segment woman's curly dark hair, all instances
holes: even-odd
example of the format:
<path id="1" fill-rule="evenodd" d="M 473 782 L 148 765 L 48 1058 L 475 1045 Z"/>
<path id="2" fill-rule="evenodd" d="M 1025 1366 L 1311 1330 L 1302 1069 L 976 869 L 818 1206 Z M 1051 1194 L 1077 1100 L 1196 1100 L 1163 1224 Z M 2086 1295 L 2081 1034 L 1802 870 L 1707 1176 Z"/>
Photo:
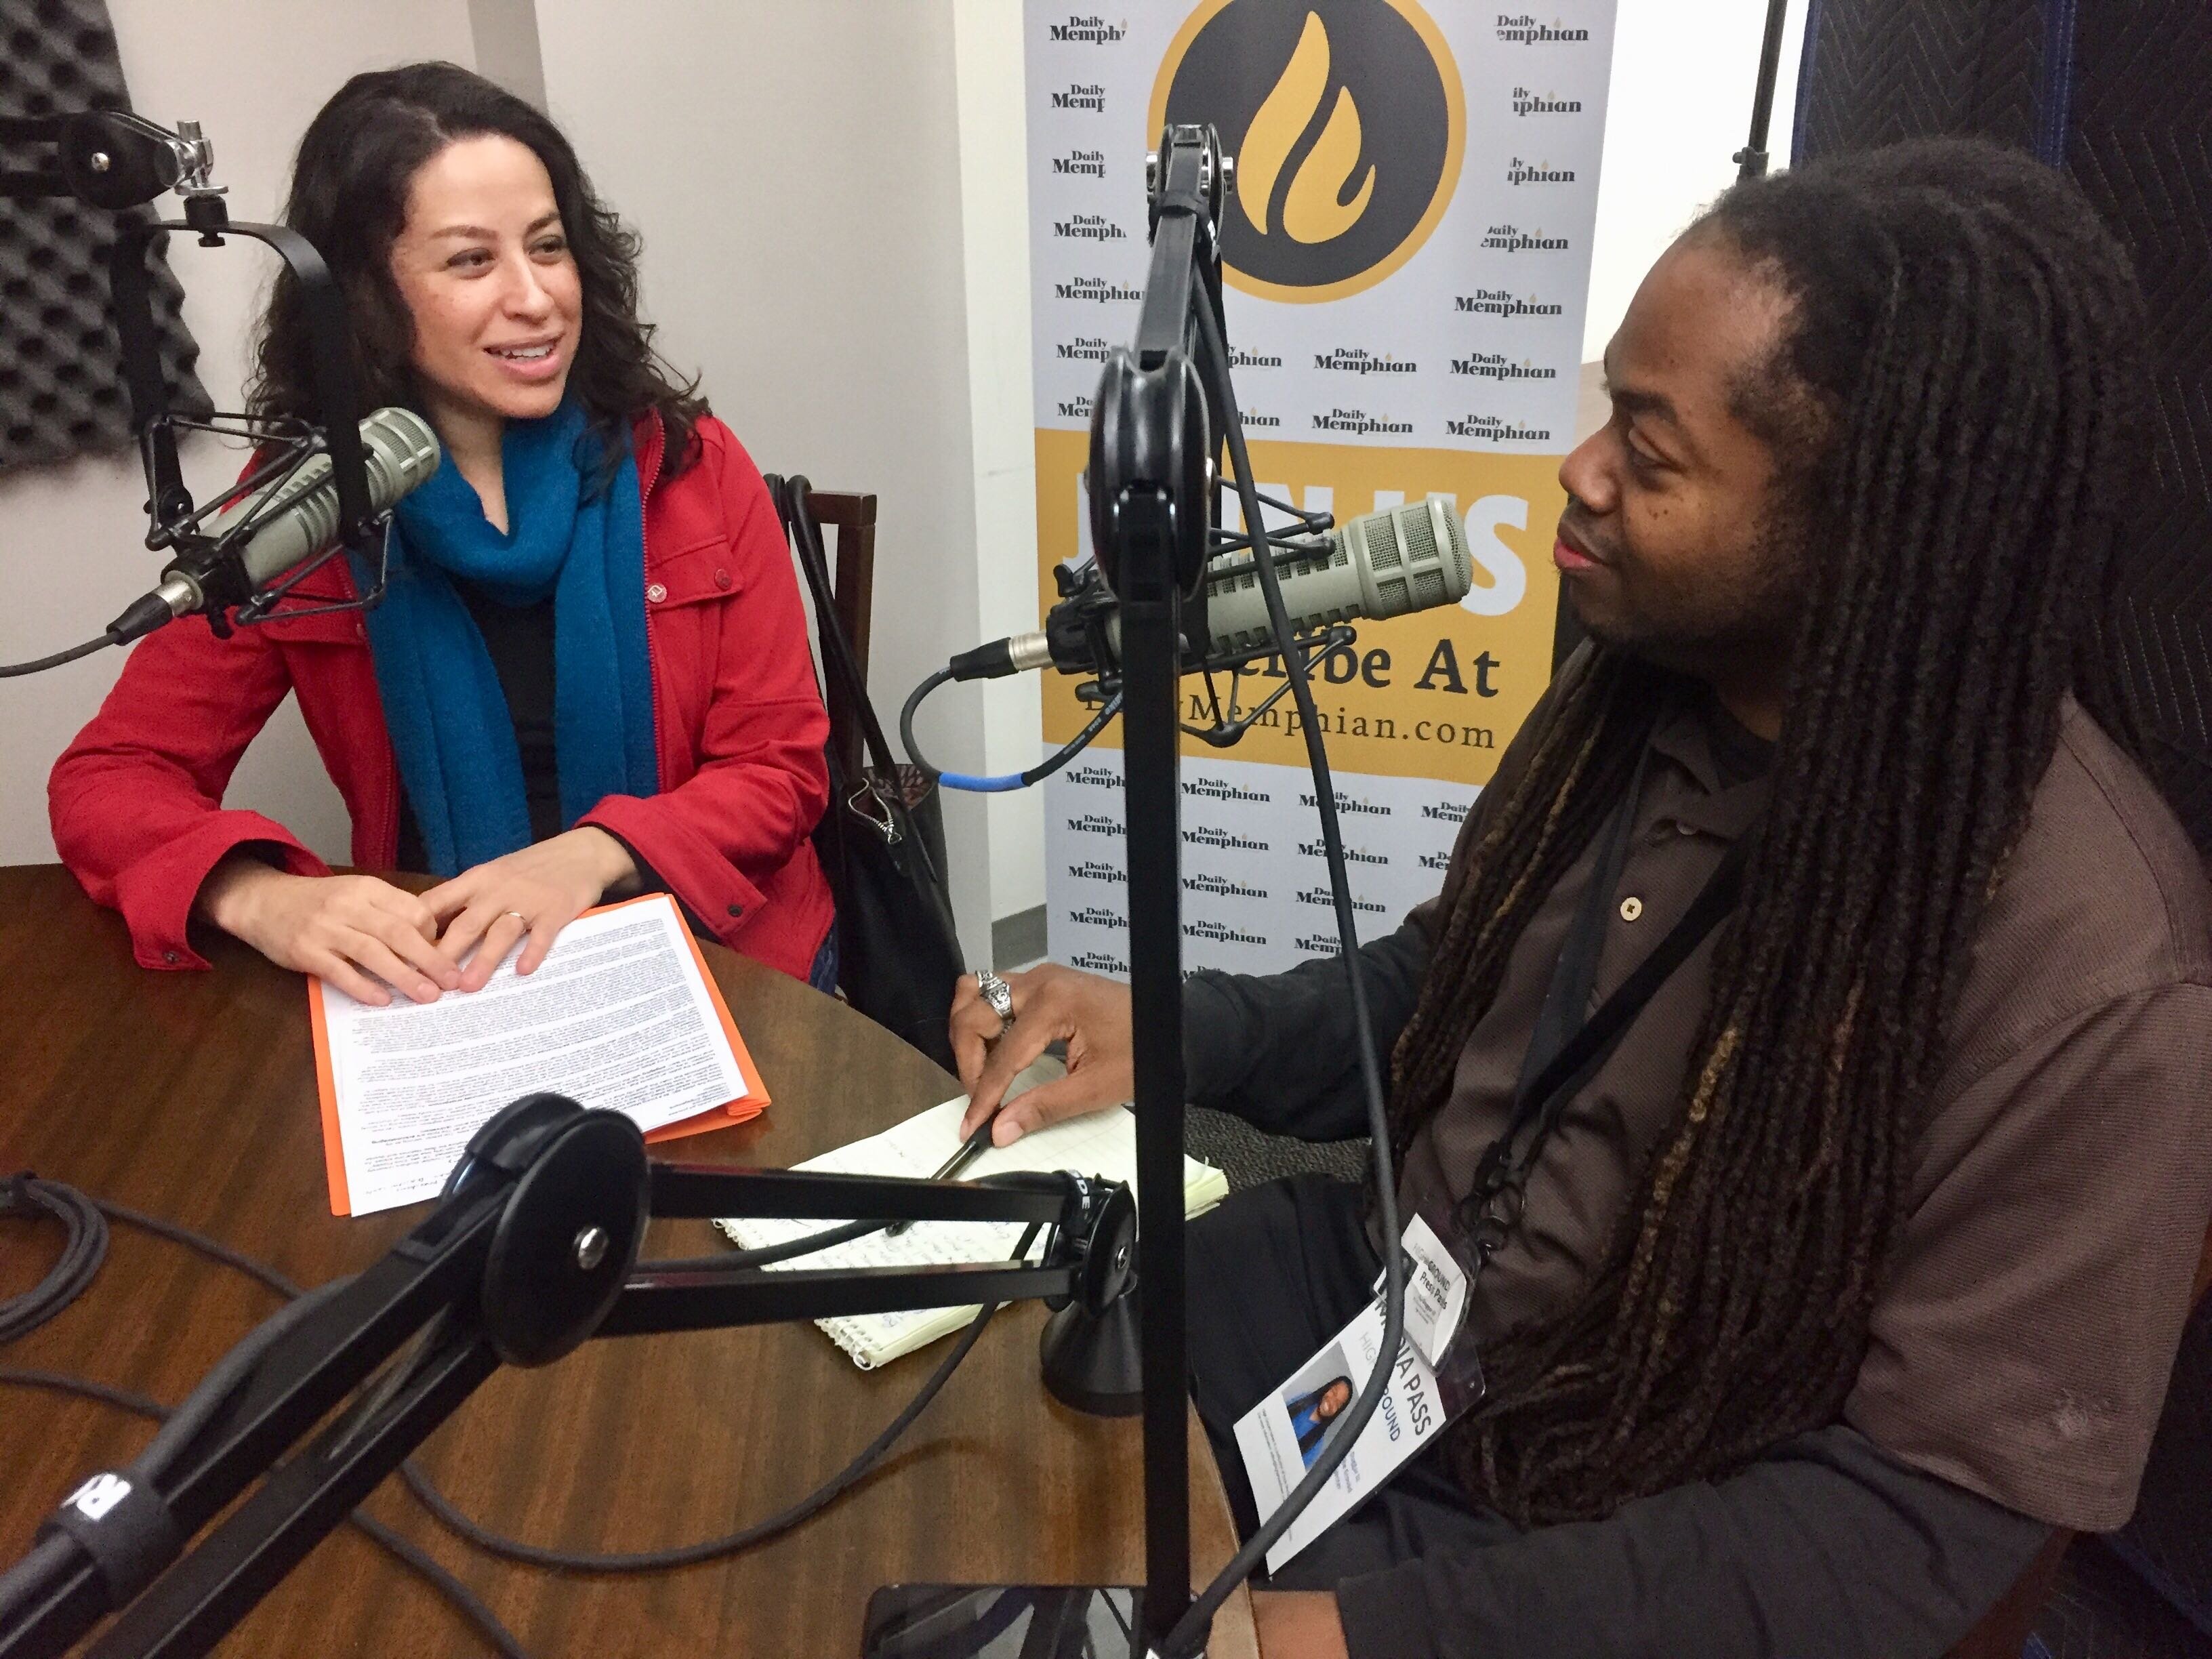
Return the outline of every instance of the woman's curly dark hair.
<path id="1" fill-rule="evenodd" d="M 427 62 L 354 76 L 320 110 L 301 138 L 283 220 L 323 254 L 345 299 L 356 381 L 364 408 L 420 404 L 411 363 L 413 321 L 390 268 L 391 249 L 404 224 L 410 183 L 421 167 L 456 139 L 495 133 L 528 147 L 545 167 L 580 279 L 583 321 L 568 385 L 611 456 L 620 453 L 629 422 L 651 410 L 663 421 L 672 473 L 695 459 L 696 423 L 707 411 L 695 380 L 681 381 L 652 349 L 653 326 L 637 317 L 639 240 L 596 195 L 568 141 L 545 114 L 480 76 L 447 62 Z M 247 400 L 255 416 L 312 416 L 316 407 L 301 285 L 288 267 L 274 282 Z"/>

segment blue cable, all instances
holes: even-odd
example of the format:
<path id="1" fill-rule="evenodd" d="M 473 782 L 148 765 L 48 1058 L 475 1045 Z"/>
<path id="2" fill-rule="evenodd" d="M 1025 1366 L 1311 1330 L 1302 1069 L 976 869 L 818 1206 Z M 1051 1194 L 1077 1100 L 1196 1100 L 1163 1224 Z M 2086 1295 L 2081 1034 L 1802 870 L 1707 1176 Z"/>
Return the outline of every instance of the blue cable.
<path id="1" fill-rule="evenodd" d="M 980 775 L 938 771 L 919 751 L 913 730 L 915 711 L 932 691 L 956 678 L 953 665 L 935 672 L 915 688 L 901 711 L 899 727 L 909 761 L 941 786 L 969 793 L 1007 793 L 1032 786 L 1054 772 L 1089 744 L 1120 709 L 1121 699 L 1117 690 L 1073 739 L 1037 766 L 1013 775 Z"/>

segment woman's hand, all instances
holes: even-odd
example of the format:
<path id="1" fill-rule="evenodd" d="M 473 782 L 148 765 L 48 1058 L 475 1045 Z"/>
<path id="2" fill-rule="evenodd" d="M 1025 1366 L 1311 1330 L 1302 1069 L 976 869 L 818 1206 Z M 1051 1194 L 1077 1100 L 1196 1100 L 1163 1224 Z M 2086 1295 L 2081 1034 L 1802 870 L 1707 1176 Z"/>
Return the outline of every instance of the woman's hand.
<path id="1" fill-rule="evenodd" d="M 586 825 L 473 867 L 422 895 L 422 902 L 444 927 L 439 951 L 444 963 L 459 970 L 459 988 L 471 992 L 483 988 L 514 943 L 526 930 L 530 939 L 517 964 L 517 973 L 528 975 L 542 963 L 561 931 L 585 910 L 637 879 L 636 865 L 621 842 L 604 830 Z M 460 964 L 473 946 L 476 953 L 464 969 Z"/>
<path id="2" fill-rule="evenodd" d="M 458 988 L 463 975 L 440 951 L 436 919 L 424 901 L 377 878 L 362 875 L 298 876 L 276 868 L 248 852 L 238 852 L 219 863 L 203 884 L 195 904 L 197 914 L 282 967 L 315 975 L 363 1003 L 383 1006 L 391 1000 L 387 983 L 420 1004 L 436 1000 L 442 990 Z"/>
<path id="3" fill-rule="evenodd" d="M 963 1139 L 996 1109 L 1014 1077 L 1056 1040 L 1066 1042 L 1068 1074 L 1023 1092 L 999 1115 L 993 1129 L 993 1144 L 1005 1146 L 1031 1130 L 1125 1102 L 1133 1094 L 1131 1002 L 1128 989 L 1115 981 L 1053 964 L 1004 975 L 1012 995 L 1014 1018 L 1002 1031 L 1000 1017 L 982 998 L 973 975 L 960 978 L 951 1012 L 949 1030 L 960 1077 L 971 1096 L 959 1130 Z"/>
<path id="4" fill-rule="evenodd" d="M 1348 1659 L 1348 1647 L 1334 1593 L 1254 1590 L 1250 1598 L 1261 1659 Z"/>

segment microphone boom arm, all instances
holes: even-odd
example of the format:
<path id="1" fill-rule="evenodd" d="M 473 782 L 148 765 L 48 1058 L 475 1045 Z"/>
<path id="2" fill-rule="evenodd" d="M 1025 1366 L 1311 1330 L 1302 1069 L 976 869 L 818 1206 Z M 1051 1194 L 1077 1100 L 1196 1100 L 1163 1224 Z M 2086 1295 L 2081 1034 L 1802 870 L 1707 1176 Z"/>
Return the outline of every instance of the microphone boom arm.
<path id="1" fill-rule="evenodd" d="M 542 1093 L 514 1102 L 477 1133 L 433 1212 L 369 1267 L 287 1328 L 282 1313 L 233 1352 L 276 1333 L 222 1399 L 199 1401 L 207 1419 L 163 1470 L 95 1477 L 64 1503 L 33 1553 L 0 1579 L 0 1592 L 21 1592 L 0 1643 L 0 1659 L 40 1659 L 63 1652 L 112 1610 L 122 1614 L 88 1651 L 93 1659 L 184 1659 L 207 1652 L 501 1364 L 543 1365 L 592 1339 L 1035 1298 L 1101 1311 L 1127 1290 L 1133 1274 L 1134 1206 L 1125 1187 L 1073 1174 L 1012 1173 L 975 1183 L 647 1162 L 641 1134 L 627 1118 Z M 772 1271 L 760 1267 L 659 1269 L 636 1257 L 648 1218 L 726 1217 L 1018 1222 L 1049 1230 L 1043 1259 L 897 1267 Z M 116 1551 L 88 1535 L 106 1522 L 84 1514 L 88 1493 L 131 1476 L 155 1489 Z M 196 1546 L 189 1541 L 258 1480 L 261 1483 Z M 334 1411 L 338 1413 L 304 1450 L 277 1461 Z M 117 1578 L 118 1549 L 136 1570 Z"/>
<path id="2" fill-rule="evenodd" d="M 319 251 L 289 227 L 230 220 L 221 185 L 212 183 L 213 146 L 193 121 L 173 132 L 127 111 L 91 110 L 60 116 L 0 118 L 0 143 L 52 145 L 51 165 L 0 171 L 0 199 L 73 198 L 110 211 L 137 208 L 173 188 L 183 201 L 182 220 L 127 219 L 119 225 L 109 257 L 110 301 L 147 486 L 148 548 L 179 550 L 164 574 L 185 577 L 209 597 L 209 623 L 220 637 L 234 625 L 265 620 L 300 580 L 343 551 L 360 556 L 374 574 L 368 587 L 352 602 L 315 605 L 312 612 L 371 608 L 381 599 L 386 575 L 379 515 L 371 502 L 359 427 L 362 413 L 343 297 Z M 210 248 L 234 236 L 260 241 L 279 255 L 299 283 L 320 431 L 295 421 L 219 413 L 200 419 L 173 412 L 155 315 L 149 254 L 158 239 L 169 232 L 187 232 Z M 328 451 L 339 510 L 337 540 L 270 589 L 257 592 L 235 553 L 252 527 L 243 524 L 219 539 L 204 537 L 179 465 L 176 434 L 182 428 L 246 437 L 272 454 L 227 501 L 275 471 L 296 466 L 318 447 Z M 312 614 L 302 606 L 281 614 Z"/>

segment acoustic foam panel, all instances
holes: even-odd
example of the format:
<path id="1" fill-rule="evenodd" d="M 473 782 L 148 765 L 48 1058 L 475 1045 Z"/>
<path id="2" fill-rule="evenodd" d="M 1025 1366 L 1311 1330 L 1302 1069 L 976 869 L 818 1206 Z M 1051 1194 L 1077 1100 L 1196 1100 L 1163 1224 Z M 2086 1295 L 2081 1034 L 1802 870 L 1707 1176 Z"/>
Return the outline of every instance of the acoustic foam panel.
<path id="1" fill-rule="evenodd" d="M 114 213 L 65 199 L 0 200 L 0 466 L 28 466 L 131 443 L 129 402 L 109 301 L 109 256 L 119 224 L 125 219 L 155 217 L 152 208 Z M 90 108 L 129 108 L 113 30 L 103 0 L 0 0 L 0 117 L 46 117 Z M 156 249 L 154 312 L 173 409 L 206 413 L 210 401 L 194 371 L 199 351 L 180 320 L 181 289 Z M 51 164 L 50 146 L 11 146 L 0 164 L 13 173 Z M 164 217 L 174 215 L 175 198 L 167 197 Z"/>

